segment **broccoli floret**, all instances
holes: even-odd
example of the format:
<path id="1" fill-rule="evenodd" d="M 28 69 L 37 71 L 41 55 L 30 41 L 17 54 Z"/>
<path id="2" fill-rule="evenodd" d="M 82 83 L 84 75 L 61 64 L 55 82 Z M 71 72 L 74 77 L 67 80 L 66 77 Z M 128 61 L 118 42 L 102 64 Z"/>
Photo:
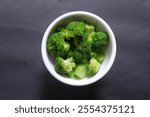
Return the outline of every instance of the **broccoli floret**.
<path id="1" fill-rule="evenodd" d="M 63 58 L 59 57 L 57 57 L 55 61 L 55 70 L 60 73 L 69 73 L 73 71 L 76 67 L 76 63 L 74 61 L 72 57 L 69 58 L 65 60 Z"/>
<path id="2" fill-rule="evenodd" d="M 84 63 L 88 62 L 89 59 L 90 61 L 91 55 L 91 42 L 85 41 L 86 42 L 82 42 L 75 51 L 73 55 L 73 57 L 76 63 Z"/>
<path id="3" fill-rule="evenodd" d="M 70 48 L 70 44 L 64 41 L 64 43 L 62 43 L 62 44 L 57 46 L 57 52 L 58 50 L 57 55 L 58 56 L 65 58 L 66 58 L 67 54 L 67 52 L 68 52 Z"/>
<path id="4" fill-rule="evenodd" d="M 73 56 L 74 52 L 71 50 L 69 50 L 67 54 L 67 58 L 69 58 Z"/>
<path id="5" fill-rule="evenodd" d="M 105 47 L 106 48 L 109 38 L 107 33 L 103 32 L 95 32 L 93 37 L 93 41 L 92 46 L 93 51 L 98 53 L 102 51 L 104 51 Z"/>
<path id="6" fill-rule="evenodd" d="M 91 75 L 96 74 L 99 70 L 100 64 L 96 59 L 92 57 L 90 60 L 90 63 L 88 65 L 88 74 Z"/>
<path id="7" fill-rule="evenodd" d="M 93 27 L 95 26 L 89 25 L 86 24 L 86 27 L 85 32 L 89 34 L 93 32 L 94 32 L 95 28 Z"/>
<path id="8" fill-rule="evenodd" d="M 83 56 L 83 58 L 89 60 L 91 57 L 91 42 L 86 41 L 82 43 L 81 43 L 77 49 L 80 53 L 81 51 L 81 53 Z"/>
<path id="9" fill-rule="evenodd" d="M 57 50 L 58 40 L 61 44 L 60 40 L 61 42 L 64 38 L 64 36 L 60 33 L 56 33 L 52 34 L 48 39 L 47 46 L 48 51 L 53 54 L 56 54 L 57 52 Z"/>
<path id="10" fill-rule="evenodd" d="M 73 45 L 77 48 L 83 41 L 83 37 L 79 36 L 75 36 L 73 40 Z"/>
<path id="11" fill-rule="evenodd" d="M 62 29 L 61 31 L 65 37 L 65 39 L 69 40 L 71 38 L 75 36 L 76 35 L 72 34 L 74 33 L 66 29 Z"/>
<path id="12" fill-rule="evenodd" d="M 88 74 L 87 75 L 88 68 L 88 64 L 79 64 L 76 69 L 75 68 L 74 75 L 79 79 L 81 79 L 85 78 Z"/>
<path id="13" fill-rule="evenodd" d="M 56 56 L 65 57 L 70 48 L 70 44 L 66 42 L 65 42 L 64 38 L 65 38 L 63 34 L 60 32 L 58 32 L 53 34 L 48 38 L 47 47 L 48 51 L 54 55 Z"/>
<path id="14" fill-rule="evenodd" d="M 77 64 L 82 63 L 83 59 L 83 57 L 82 53 L 78 51 L 74 51 L 74 52 L 72 56 L 75 61 Z"/>
<path id="15" fill-rule="evenodd" d="M 86 24 L 85 32 L 84 39 L 88 39 L 91 34 L 92 33 L 93 33 L 95 29 L 94 26 L 88 25 Z"/>
<path id="16" fill-rule="evenodd" d="M 79 36 L 84 36 L 85 31 L 85 27 L 86 27 L 85 23 L 77 21 L 75 21 L 70 23 L 69 23 L 66 28 L 67 30 L 72 32 L 74 35 Z"/>
<path id="17" fill-rule="evenodd" d="M 69 49 L 74 50 L 83 42 L 83 38 L 80 36 L 76 36 L 72 38 L 71 38 L 68 40 L 66 41 L 69 42 L 71 44 L 71 48 Z"/>

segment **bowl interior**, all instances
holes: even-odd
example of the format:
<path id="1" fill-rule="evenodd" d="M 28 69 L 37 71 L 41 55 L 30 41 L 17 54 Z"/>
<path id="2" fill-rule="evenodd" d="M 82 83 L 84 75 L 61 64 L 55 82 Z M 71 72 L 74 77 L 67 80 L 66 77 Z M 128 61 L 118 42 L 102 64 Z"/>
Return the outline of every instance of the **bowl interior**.
<path id="1" fill-rule="evenodd" d="M 102 64 L 101 65 L 99 72 L 93 76 L 91 77 L 93 78 L 88 77 L 82 80 L 77 80 L 68 78 L 68 77 L 57 73 L 54 68 L 54 58 L 50 55 L 47 53 L 47 49 L 45 48 L 46 53 L 49 60 L 48 62 L 47 60 L 47 64 L 49 64 L 49 66 L 46 65 L 50 73 L 57 79 L 64 83 L 77 86 L 78 85 L 86 85 L 94 82 L 103 77 L 110 68 L 112 64 L 113 60 L 111 60 L 115 50 L 113 43 L 114 45 L 113 39 L 114 41 L 114 36 L 110 28 L 106 22 L 102 19 L 95 15 L 88 13 L 71 13 L 62 16 L 58 18 L 51 24 L 47 30 L 48 30 L 47 34 L 48 34 L 46 38 L 48 38 L 48 36 L 55 32 L 56 27 L 61 26 L 65 26 L 69 23 L 73 21 L 83 21 L 89 24 L 95 25 L 96 31 L 103 31 L 107 32 L 109 36 L 109 40 L 108 45 L 105 52 L 105 58 Z M 47 43 L 47 39 L 46 39 L 45 44 Z"/>

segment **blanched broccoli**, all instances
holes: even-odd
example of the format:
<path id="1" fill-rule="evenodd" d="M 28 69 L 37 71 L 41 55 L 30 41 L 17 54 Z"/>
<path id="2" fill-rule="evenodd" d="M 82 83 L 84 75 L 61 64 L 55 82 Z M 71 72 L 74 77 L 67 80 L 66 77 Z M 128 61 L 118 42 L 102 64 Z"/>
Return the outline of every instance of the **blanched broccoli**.
<path id="1" fill-rule="evenodd" d="M 69 40 L 71 38 L 75 36 L 74 33 L 66 29 L 62 29 L 61 31 L 65 37 L 65 39 Z"/>
<path id="2" fill-rule="evenodd" d="M 91 33 L 93 33 L 95 29 L 94 26 L 88 25 L 86 23 L 85 32 L 84 38 L 87 39 L 90 37 Z"/>
<path id="3" fill-rule="evenodd" d="M 94 28 L 93 26 L 87 26 L 86 24 L 86 29 L 87 31 L 85 33 L 86 37 L 86 39 L 82 42 L 79 44 L 78 45 L 73 55 L 73 57 L 76 63 L 85 63 L 89 61 L 91 57 L 91 52 L 93 40 L 92 38 L 93 34 Z M 85 36 L 83 37 L 84 39 L 85 37 Z"/>
<path id="4" fill-rule="evenodd" d="M 75 61 L 75 62 L 80 63 L 84 63 L 88 62 L 91 57 L 91 42 L 85 41 L 83 42 L 78 46 L 73 55 L 73 57 Z"/>
<path id="5" fill-rule="evenodd" d="M 92 47 L 95 52 L 99 52 L 104 51 L 104 50 L 106 47 L 108 43 L 108 38 L 109 40 L 108 34 L 105 32 L 95 32 L 93 38 L 93 40 Z"/>
<path id="6" fill-rule="evenodd" d="M 72 72 L 68 72 L 67 74 L 69 78 L 76 78 L 74 72 L 75 71 L 70 71 Z"/>
<path id="7" fill-rule="evenodd" d="M 79 64 L 76 69 L 75 68 L 74 74 L 77 78 L 78 79 L 82 79 L 86 77 L 87 75 L 88 68 L 88 64 Z"/>
<path id="8" fill-rule="evenodd" d="M 59 41 L 61 45 L 62 42 L 60 41 L 63 41 L 64 37 L 61 33 L 55 33 L 53 34 L 48 38 L 47 47 L 48 51 L 53 54 L 56 54 L 57 52 L 57 47 L 58 43 L 57 42 Z"/>
<path id="9" fill-rule="evenodd" d="M 98 62 L 102 63 L 105 57 L 104 53 L 102 51 L 101 53 L 99 52 L 100 53 L 91 52 L 91 57 L 95 58 Z"/>
<path id="10" fill-rule="evenodd" d="M 78 51 L 74 51 L 73 56 L 72 54 L 73 58 L 77 64 L 82 63 L 83 60 L 84 62 L 82 53 Z"/>
<path id="11" fill-rule="evenodd" d="M 57 32 L 51 34 L 49 38 L 48 37 L 47 48 L 48 52 L 54 55 L 55 57 L 55 69 L 58 73 L 62 73 L 68 75 L 69 78 L 82 79 L 88 76 L 94 75 L 95 74 L 99 71 L 100 65 L 103 61 L 105 56 L 104 51 L 108 43 L 109 37 L 107 33 L 105 32 L 97 32 L 95 31 L 95 27 L 86 23 L 78 21 L 74 21 L 69 23 L 66 27 L 57 27 Z"/>
<path id="12" fill-rule="evenodd" d="M 69 58 L 65 60 L 63 58 L 59 57 L 57 57 L 55 61 L 55 70 L 60 73 L 67 73 L 71 72 L 76 68 L 76 64 L 71 56 L 70 58 Z"/>
<path id="13" fill-rule="evenodd" d="M 73 56 L 74 52 L 71 50 L 69 50 L 67 54 L 67 58 L 69 58 Z"/>
<path id="14" fill-rule="evenodd" d="M 64 36 L 61 32 L 58 32 L 53 34 L 48 38 L 47 47 L 48 51 L 54 55 L 56 56 L 65 57 L 70 48 L 70 44 L 66 42 L 65 43 Z"/>
<path id="15" fill-rule="evenodd" d="M 83 37 L 79 36 L 75 36 L 73 39 L 73 45 L 77 48 L 83 41 Z"/>
<path id="16" fill-rule="evenodd" d="M 77 21 L 75 21 L 70 23 L 69 23 L 66 28 L 67 30 L 72 32 L 74 35 L 79 36 L 84 36 L 85 30 L 85 25 L 86 27 L 85 23 Z"/>
<path id="17" fill-rule="evenodd" d="M 89 34 L 93 32 L 94 32 L 95 28 L 93 27 L 95 26 L 89 25 L 86 24 L 85 32 Z"/>
<path id="18" fill-rule="evenodd" d="M 92 75 L 97 73 L 99 70 L 100 64 L 96 59 L 92 57 L 90 60 L 90 63 L 88 65 L 88 75 Z"/>

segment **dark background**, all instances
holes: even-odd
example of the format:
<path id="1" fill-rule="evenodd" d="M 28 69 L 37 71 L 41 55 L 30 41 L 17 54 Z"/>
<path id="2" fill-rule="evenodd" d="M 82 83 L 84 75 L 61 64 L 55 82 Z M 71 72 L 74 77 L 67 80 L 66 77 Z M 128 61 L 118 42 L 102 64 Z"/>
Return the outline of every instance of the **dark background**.
<path id="1" fill-rule="evenodd" d="M 0 0 L 0 99 L 70 99 L 133 99 L 150 99 L 150 0 L 78 0 Z M 75 87 L 66 85 L 58 81 L 50 75 L 43 63 L 41 55 L 41 43 L 44 32 L 50 23 L 59 16 L 70 11 L 74 11 L 76 10 L 82 10 L 94 13 L 103 18 L 111 27 L 116 37 L 117 45 L 117 56 L 112 68 L 104 78 L 91 85 L 80 87 Z"/>

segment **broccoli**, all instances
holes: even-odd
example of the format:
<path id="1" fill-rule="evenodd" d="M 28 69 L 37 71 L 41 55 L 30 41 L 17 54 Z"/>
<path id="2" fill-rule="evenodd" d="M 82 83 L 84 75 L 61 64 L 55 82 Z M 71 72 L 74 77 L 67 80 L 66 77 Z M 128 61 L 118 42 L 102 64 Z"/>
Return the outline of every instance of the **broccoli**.
<path id="1" fill-rule="evenodd" d="M 83 42 L 83 38 L 80 36 L 75 36 L 73 40 L 73 44 L 76 48 Z"/>
<path id="2" fill-rule="evenodd" d="M 88 64 L 79 64 L 76 69 L 75 68 L 74 74 L 77 78 L 78 79 L 82 79 L 86 77 L 87 75 L 88 68 Z"/>
<path id="3" fill-rule="evenodd" d="M 55 58 L 55 69 L 57 73 L 68 75 L 69 78 L 80 79 L 96 74 L 100 68 L 100 65 L 103 61 L 105 56 L 104 52 L 109 40 L 108 34 L 105 32 L 97 32 L 95 31 L 95 27 L 86 23 L 78 21 L 74 21 L 69 23 L 66 27 L 56 27 L 56 32 L 50 35 L 47 42 L 47 48 L 48 52 L 52 54 Z"/>
<path id="4" fill-rule="evenodd" d="M 75 36 L 76 35 L 72 34 L 74 33 L 66 29 L 62 29 L 61 31 L 65 37 L 65 39 L 69 40 L 71 38 Z"/>
<path id="5" fill-rule="evenodd" d="M 56 56 L 65 57 L 70 48 L 70 44 L 66 42 L 65 42 L 64 38 L 65 38 L 63 34 L 60 32 L 58 32 L 53 34 L 48 38 L 47 47 L 48 51 L 54 55 Z"/>
<path id="6" fill-rule="evenodd" d="M 100 53 L 95 55 L 95 59 L 99 62 L 102 63 L 105 57 L 104 53 Z"/>
<path id="7" fill-rule="evenodd" d="M 86 24 L 85 31 L 84 39 L 85 37 L 85 39 L 90 38 L 88 37 L 92 34 L 90 33 L 93 33 L 95 29 L 94 26 L 91 26 Z"/>
<path id="8" fill-rule="evenodd" d="M 99 52 L 100 53 L 91 52 L 91 57 L 95 58 L 98 62 L 102 63 L 105 57 L 104 53 L 102 51 L 101 53 Z"/>
<path id="9" fill-rule="evenodd" d="M 66 28 L 67 30 L 72 32 L 74 35 L 79 36 L 84 36 L 85 31 L 85 27 L 86 27 L 85 23 L 77 21 L 75 21 L 70 23 L 69 23 Z"/>
<path id="10" fill-rule="evenodd" d="M 90 60 L 90 63 L 88 65 L 88 74 L 91 75 L 92 75 L 98 72 L 99 70 L 100 64 L 96 59 L 92 57 Z"/>
<path id="11" fill-rule="evenodd" d="M 67 54 L 67 58 L 69 58 L 73 56 L 74 52 L 71 50 L 69 50 Z"/>
<path id="12" fill-rule="evenodd" d="M 79 64 L 76 68 L 73 75 L 74 75 L 75 78 L 75 75 L 78 79 L 82 79 L 86 77 L 86 76 L 90 76 L 95 74 L 99 71 L 100 65 L 100 64 L 96 59 L 92 57 L 90 60 L 90 62 L 88 63 Z"/>
<path id="13" fill-rule="evenodd" d="M 81 43 L 79 47 L 78 46 L 77 50 L 80 51 L 83 57 L 83 59 L 85 59 L 89 60 L 91 57 L 90 58 L 91 52 L 91 42 L 86 41 L 82 43 Z"/>
<path id="14" fill-rule="evenodd" d="M 60 73 L 69 73 L 73 71 L 76 67 L 76 63 L 74 61 L 72 57 L 68 58 L 65 60 L 63 58 L 59 57 L 57 57 L 55 61 L 55 70 Z"/>
<path id="15" fill-rule="evenodd" d="M 80 63 L 85 63 L 89 61 L 91 57 L 92 48 L 93 38 L 92 40 L 93 34 L 94 28 L 92 26 L 88 26 L 89 33 L 85 33 L 85 34 L 87 37 L 88 38 L 79 44 L 78 45 L 73 55 L 73 57 L 75 61 L 75 62 Z"/>
<path id="16" fill-rule="evenodd" d="M 65 41 L 62 45 L 58 45 L 57 48 L 57 52 L 58 50 L 57 55 L 58 56 L 65 58 L 67 56 L 67 52 L 68 52 L 70 48 L 70 44 L 66 42 Z"/>
<path id="17" fill-rule="evenodd" d="M 90 33 L 94 32 L 95 28 L 93 27 L 95 26 L 89 25 L 86 24 L 86 27 L 85 32 L 89 34 L 92 34 Z"/>
<path id="18" fill-rule="evenodd" d="M 105 32 L 95 32 L 93 38 L 92 48 L 94 51 L 95 52 L 100 53 L 98 52 L 104 51 L 104 50 L 108 43 L 108 38 L 109 40 L 108 34 Z"/>
<path id="19" fill-rule="evenodd" d="M 77 64 L 81 63 L 83 63 L 81 62 L 86 60 L 83 60 L 83 56 L 81 52 L 77 51 L 74 51 L 73 55 L 72 56 L 75 61 Z"/>
<path id="20" fill-rule="evenodd" d="M 86 42 L 82 42 L 76 49 L 73 55 L 73 57 L 75 61 L 75 62 L 80 63 L 85 63 L 89 61 L 91 57 L 91 42 L 85 41 Z"/>
<path id="21" fill-rule="evenodd" d="M 69 78 L 71 78 L 75 79 L 76 77 L 74 73 L 74 71 L 70 71 L 72 72 L 68 72 L 67 74 Z"/>

